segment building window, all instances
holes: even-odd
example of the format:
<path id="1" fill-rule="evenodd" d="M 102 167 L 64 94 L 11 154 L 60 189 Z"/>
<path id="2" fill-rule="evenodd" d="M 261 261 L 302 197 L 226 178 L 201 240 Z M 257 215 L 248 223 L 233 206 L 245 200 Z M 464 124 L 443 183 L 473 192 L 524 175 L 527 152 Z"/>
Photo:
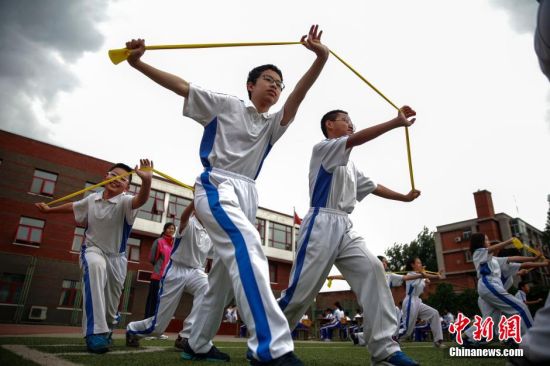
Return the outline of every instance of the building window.
<path id="1" fill-rule="evenodd" d="M 19 300 L 25 278 L 25 274 L 2 273 L 0 276 L 0 303 L 15 304 L 19 303 Z"/>
<path id="2" fill-rule="evenodd" d="M 128 260 L 134 262 L 139 262 L 140 258 L 140 248 L 141 240 L 139 239 L 134 238 L 130 237 L 127 241 L 127 250 L 126 252 Z"/>
<path id="3" fill-rule="evenodd" d="M 255 225 L 260 235 L 262 245 L 265 245 L 265 234 L 266 220 L 258 218 L 256 218 L 256 220 Z"/>
<path id="4" fill-rule="evenodd" d="M 143 270 L 138 270 L 137 279 L 135 279 L 139 282 L 150 283 L 151 279 L 152 272 Z"/>
<path id="5" fill-rule="evenodd" d="M 96 187 L 96 188 L 89 190 L 84 193 L 84 197 L 90 196 L 89 195 L 97 192 L 101 192 L 103 189 L 103 187 Z M 85 188 L 91 187 L 92 186 L 96 184 L 97 183 L 87 182 L 85 184 Z"/>
<path id="6" fill-rule="evenodd" d="M 269 270 L 270 282 L 273 283 L 278 283 L 277 272 L 278 267 L 277 263 L 271 262 L 269 262 Z"/>
<path id="7" fill-rule="evenodd" d="M 272 222 L 269 228 L 270 233 L 269 238 L 269 246 L 280 249 L 292 251 L 292 227 L 290 226 Z"/>
<path id="8" fill-rule="evenodd" d="M 33 178 L 30 190 L 30 192 L 41 195 L 52 197 L 54 193 L 55 185 L 57 178 L 57 174 L 47 172 L 35 169 Z"/>
<path id="9" fill-rule="evenodd" d="M 472 232 L 471 230 L 467 229 L 468 230 L 464 230 L 462 234 L 462 239 L 465 240 L 469 240 L 471 238 Z"/>
<path id="10" fill-rule="evenodd" d="M 472 255 L 470 251 L 466 251 L 464 252 L 465 256 L 465 259 L 466 263 L 472 263 L 473 261 Z"/>
<path id="11" fill-rule="evenodd" d="M 62 284 L 62 288 L 58 307 L 67 307 L 71 308 L 74 307 L 81 285 L 80 286 L 80 281 L 72 280 L 63 280 Z"/>
<path id="12" fill-rule="evenodd" d="M 21 217 L 17 231 L 15 241 L 16 243 L 33 245 L 39 247 L 41 242 L 43 230 L 45 224 L 44 220 L 35 219 L 26 217 Z"/>
<path id="13" fill-rule="evenodd" d="M 190 204 L 190 200 L 185 198 L 173 195 L 170 195 L 169 199 L 167 217 L 167 221 L 173 222 L 178 229 L 180 225 L 180 219 L 182 214 L 186 207 Z"/>
<path id="14" fill-rule="evenodd" d="M 162 222 L 162 215 L 164 211 L 164 201 L 165 193 L 157 190 L 151 189 L 148 201 L 144 205 L 140 207 L 137 217 L 157 222 Z M 136 195 L 139 193 L 140 186 L 131 183 L 128 191 Z"/>
<path id="15" fill-rule="evenodd" d="M 76 252 L 80 252 L 82 246 L 84 242 L 85 234 L 85 228 L 79 227 L 75 227 L 71 251 Z"/>

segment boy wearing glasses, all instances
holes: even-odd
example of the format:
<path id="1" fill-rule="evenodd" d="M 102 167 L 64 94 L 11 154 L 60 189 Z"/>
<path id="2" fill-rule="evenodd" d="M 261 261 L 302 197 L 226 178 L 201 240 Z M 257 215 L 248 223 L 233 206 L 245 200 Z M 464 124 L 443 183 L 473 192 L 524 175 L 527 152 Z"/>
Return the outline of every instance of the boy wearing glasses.
<path id="1" fill-rule="evenodd" d="M 296 259 L 293 264 L 288 288 L 282 293 L 278 301 L 291 327 L 295 326 L 304 312 L 320 290 L 333 264 L 338 268 L 355 293 L 368 321 L 364 325 L 364 336 L 373 364 L 413 366 L 418 364 L 401 352 L 399 344 L 391 339 L 397 328 L 393 298 L 387 283 L 382 263 L 367 248 L 364 239 L 355 232 L 348 215 L 353 211 L 356 201 L 360 201 L 370 193 L 388 199 L 410 202 L 419 196 L 420 191 L 412 190 L 406 195 L 395 192 L 371 180 L 360 172 L 349 158 L 352 148 L 363 144 L 395 128 L 413 125 L 416 112 L 405 105 L 394 119 L 356 132 L 346 111 L 334 110 L 327 113 L 321 118 L 321 129 L 326 139 L 313 147 L 309 173 L 310 191 L 310 210 L 304 218 L 300 229 Z"/>
<path id="2" fill-rule="evenodd" d="M 128 59 L 129 64 L 162 86 L 184 97 L 184 115 L 193 119 L 205 127 L 200 147 L 200 157 L 205 170 L 197 179 L 195 197 L 196 212 L 207 229 L 220 260 L 215 261 L 209 276 L 209 288 L 202 305 L 203 311 L 210 315 L 200 319 L 195 323 L 182 357 L 186 359 L 200 359 L 229 361 L 229 356 L 218 351 L 211 342 L 220 324 L 224 308 L 231 299 L 233 289 L 240 313 L 250 332 L 248 357 L 253 365 L 302 365 L 293 352 L 293 343 L 287 322 L 273 295 L 270 284 L 267 260 L 263 252 L 258 231 L 254 225 L 258 202 L 255 182 L 264 161 L 272 147 L 283 134 L 293 120 L 304 97 L 319 75 L 329 55 L 329 49 L 320 42 L 322 32 L 318 32 L 318 26 L 311 26 L 308 36 L 301 37 L 305 47 L 314 52 L 317 58 L 290 94 L 282 109 L 273 114 L 267 112 L 277 102 L 284 87 L 281 70 L 272 65 L 264 65 L 251 70 L 246 85 L 250 100 L 247 104 L 235 97 L 205 90 L 174 75 L 164 72 L 144 63 L 140 59 L 145 50 L 143 39 L 133 40 L 125 44 L 130 51 Z"/>
<path id="3" fill-rule="evenodd" d="M 140 162 L 140 169 L 135 169 L 136 174 L 141 178 L 142 184 L 139 193 L 135 196 L 125 194 L 131 181 L 131 175 L 117 179 L 105 185 L 103 190 L 89 195 L 80 201 L 67 203 L 56 207 L 50 207 L 44 203 L 36 203 L 37 208 L 43 213 L 49 214 L 58 213 L 69 213 L 74 214 L 76 222 L 86 227 L 85 236 L 80 255 L 80 266 L 82 270 L 83 314 L 82 321 L 83 331 L 88 351 L 94 353 L 105 353 L 111 344 L 112 327 L 117 321 L 117 311 L 127 271 L 126 243 L 139 208 L 148 201 L 151 186 L 152 170 L 142 168 L 153 168 L 153 163 L 143 158 Z M 111 167 L 106 175 L 105 180 L 131 172 L 131 168 L 125 164 L 119 163 Z"/>

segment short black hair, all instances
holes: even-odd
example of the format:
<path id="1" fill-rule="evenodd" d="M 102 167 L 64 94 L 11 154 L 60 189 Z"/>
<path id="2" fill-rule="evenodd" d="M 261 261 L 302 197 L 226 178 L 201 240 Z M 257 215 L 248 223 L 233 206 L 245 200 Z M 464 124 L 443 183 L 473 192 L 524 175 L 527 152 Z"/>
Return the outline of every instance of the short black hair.
<path id="1" fill-rule="evenodd" d="M 321 129 L 325 137 L 328 138 L 327 130 L 326 125 L 326 121 L 333 120 L 337 118 L 338 114 L 342 113 L 347 115 L 349 113 L 348 112 L 338 109 L 334 110 L 332 110 L 328 112 L 322 117 L 321 122 Z"/>
<path id="2" fill-rule="evenodd" d="M 485 242 L 485 234 L 483 233 L 473 233 L 470 238 L 470 251 L 472 254 L 478 249 L 483 247 Z"/>
<path id="3" fill-rule="evenodd" d="M 522 289 L 524 286 L 528 285 L 528 281 L 521 281 L 518 285 L 518 289 Z"/>
<path id="4" fill-rule="evenodd" d="M 115 169 L 118 168 L 122 169 L 129 173 L 132 171 L 132 168 L 129 166 L 123 163 L 117 163 L 112 166 L 112 167 L 108 169 L 108 172 L 110 172 Z M 132 179 L 132 174 L 129 174 L 127 178 L 128 178 L 128 182 L 131 183 Z"/>
<path id="5" fill-rule="evenodd" d="M 418 259 L 420 258 L 417 256 L 413 256 L 408 259 L 406 263 L 406 270 L 410 270 L 409 271 L 413 270 L 413 265 L 417 258 Z"/>
<path id="6" fill-rule="evenodd" d="M 264 65 L 258 66 L 254 68 L 249 72 L 247 80 L 247 86 L 249 82 L 255 85 L 257 80 L 263 72 L 267 70 L 271 70 L 277 73 L 283 82 L 283 78 L 281 70 L 279 68 L 272 64 L 266 64 Z M 251 99 L 251 93 L 249 90 L 248 93 L 249 99 Z"/>
<path id="7" fill-rule="evenodd" d="M 387 259 L 383 256 L 380 255 L 376 257 L 382 262 Z"/>
<path id="8" fill-rule="evenodd" d="M 170 226 L 174 226 L 175 228 L 175 224 L 171 222 L 167 222 L 166 224 L 165 222 L 163 229 L 162 234 L 163 236 L 166 231 Z"/>
<path id="9" fill-rule="evenodd" d="M 337 300 L 334 304 L 339 310 L 343 310 L 343 308 L 339 302 Z"/>

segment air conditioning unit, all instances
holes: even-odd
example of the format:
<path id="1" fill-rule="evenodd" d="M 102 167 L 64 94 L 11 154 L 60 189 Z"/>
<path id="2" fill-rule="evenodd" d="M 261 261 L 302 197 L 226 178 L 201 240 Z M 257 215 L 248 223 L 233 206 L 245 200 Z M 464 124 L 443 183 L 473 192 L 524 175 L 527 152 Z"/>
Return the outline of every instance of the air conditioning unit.
<path id="1" fill-rule="evenodd" d="M 27 317 L 31 320 L 45 320 L 47 315 L 47 307 L 41 306 L 33 306 L 30 308 L 29 317 Z"/>
<path id="2" fill-rule="evenodd" d="M 454 242 L 456 243 L 460 243 L 462 241 L 462 237 L 460 236 L 458 236 L 454 238 Z"/>

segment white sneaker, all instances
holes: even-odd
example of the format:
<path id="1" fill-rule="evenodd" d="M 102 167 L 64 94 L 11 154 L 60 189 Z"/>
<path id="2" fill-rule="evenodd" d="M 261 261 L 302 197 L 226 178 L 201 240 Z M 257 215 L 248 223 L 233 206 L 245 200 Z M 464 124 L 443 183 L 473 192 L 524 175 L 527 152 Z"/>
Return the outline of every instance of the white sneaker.
<path id="1" fill-rule="evenodd" d="M 164 334 L 160 334 L 162 335 L 158 336 L 158 339 L 161 340 L 166 340 L 170 338 Z"/>
<path id="2" fill-rule="evenodd" d="M 435 342 L 434 341 L 434 346 L 437 348 L 443 349 L 448 347 L 448 346 L 444 344 L 442 340 L 439 341 Z"/>

